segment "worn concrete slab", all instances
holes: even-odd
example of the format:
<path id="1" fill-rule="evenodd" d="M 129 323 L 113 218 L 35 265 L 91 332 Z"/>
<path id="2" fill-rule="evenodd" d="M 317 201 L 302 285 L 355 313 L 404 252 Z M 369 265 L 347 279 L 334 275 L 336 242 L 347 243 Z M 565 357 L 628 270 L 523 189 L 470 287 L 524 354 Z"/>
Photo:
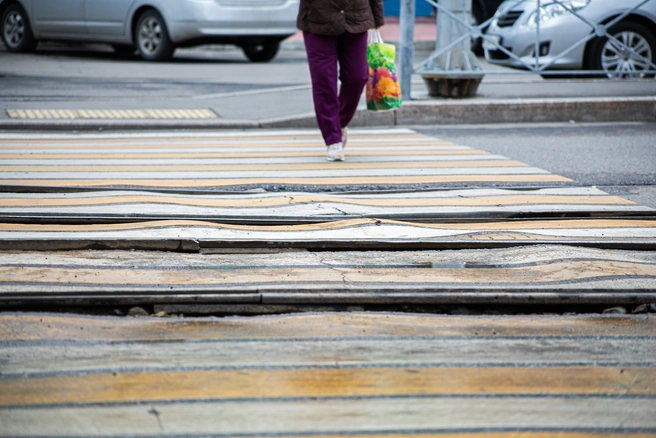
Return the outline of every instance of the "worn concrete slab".
<path id="1" fill-rule="evenodd" d="M 630 252 L 552 246 L 541 246 L 487 251 L 325 252 L 290 251 L 258 253 L 207 250 L 199 254 L 159 253 L 119 251 L 24 252 L 0 251 L 0 303 L 4 306 L 26 306 L 46 303 L 151 304 L 188 304 L 291 305 L 302 304 L 337 305 L 427 303 L 455 304 L 476 303 L 656 303 L 656 260 L 651 252 Z"/>
<path id="2" fill-rule="evenodd" d="M 0 193 L 0 218 L 24 222 L 43 221 L 74 223 L 85 223 L 89 221 L 121 221 L 190 219 L 247 224 L 281 224 L 322 222 L 367 217 L 398 220 L 433 221 L 444 219 L 523 217 L 561 217 L 566 214 L 572 217 L 649 215 L 656 211 L 608 194 L 595 188 L 564 187 L 549 189 L 457 189 L 451 190 L 391 193 L 348 194 L 344 193 L 326 194 L 296 192 L 210 195 L 206 194 L 187 194 L 110 190 L 97 192 L 59 193 Z M 462 162 L 446 161 L 445 166 L 484 164 L 488 162 L 467 160 Z M 424 169 L 432 163 L 418 164 Z M 389 163 L 396 167 L 400 163 Z"/>
<path id="3" fill-rule="evenodd" d="M 250 318 L 119 318 L 31 313 L 4 313 L 0 315 L 0 341 L 4 356 L 0 386 L 0 436 L 81 436 L 120 435 L 169 436 L 185 434 L 224 436 L 247 434 L 251 436 L 388 436 L 392 435 L 502 437 L 510 431 L 532 438 L 542 438 L 555 434 L 567 438 L 618 438 L 623 435 L 653 437 L 656 433 L 653 415 L 655 391 L 652 351 L 656 336 L 653 315 L 628 316 L 624 315 L 472 317 L 381 313 L 336 313 Z"/>

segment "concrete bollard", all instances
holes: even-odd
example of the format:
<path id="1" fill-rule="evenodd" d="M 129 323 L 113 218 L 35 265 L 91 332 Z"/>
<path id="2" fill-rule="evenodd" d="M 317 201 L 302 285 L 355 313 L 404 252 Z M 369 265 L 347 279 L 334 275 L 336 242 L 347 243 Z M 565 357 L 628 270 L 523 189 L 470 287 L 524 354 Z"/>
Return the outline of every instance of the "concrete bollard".
<path id="1" fill-rule="evenodd" d="M 424 64 L 417 72 L 422 76 L 431 96 L 456 98 L 471 97 L 475 96 L 479 85 L 484 76 L 482 69 L 475 55 L 471 50 L 471 38 L 469 30 L 463 23 L 468 23 L 471 12 L 472 0 L 439 0 L 439 4 L 437 16 L 437 36 L 435 53 L 440 55 L 431 58 L 430 62 Z M 462 23 L 453 17 L 458 18 Z"/>

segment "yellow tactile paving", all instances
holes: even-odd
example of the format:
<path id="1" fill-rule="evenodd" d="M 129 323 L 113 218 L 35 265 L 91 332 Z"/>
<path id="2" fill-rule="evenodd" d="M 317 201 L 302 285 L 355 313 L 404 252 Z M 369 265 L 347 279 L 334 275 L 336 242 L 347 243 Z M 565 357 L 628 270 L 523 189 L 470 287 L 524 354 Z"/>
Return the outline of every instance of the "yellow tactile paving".
<path id="1" fill-rule="evenodd" d="M 217 118 L 217 116 L 211 109 L 176 109 L 172 110 L 160 109 L 137 109 L 128 111 L 107 109 L 106 110 L 92 109 L 79 110 L 73 109 L 37 109 L 33 110 L 29 109 L 25 110 L 7 109 L 7 113 L 10 118 L 19 119 L 140 119 L 161 118 L 176 119 L 191 118 L 198 119 Z"/>

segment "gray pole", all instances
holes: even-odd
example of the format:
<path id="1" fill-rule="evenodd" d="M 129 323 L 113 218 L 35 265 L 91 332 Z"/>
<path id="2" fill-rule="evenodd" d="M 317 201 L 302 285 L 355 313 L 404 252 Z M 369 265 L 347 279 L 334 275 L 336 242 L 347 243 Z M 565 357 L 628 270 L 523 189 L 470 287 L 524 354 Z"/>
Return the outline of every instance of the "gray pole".
<path id="1" fill-rule="evenodd" d="M 440 97 L 470 97 L 474 96 L 484 75 L 478 59 L 471 51 L 470 42 L 470 27 L 468 23 L 470 18 L 472 7 L 472 0 L 439 0 L 437 18 L 437 38 L 435 51 L 427 61 L 421 64 L 416 72 L 422 76 L 431 96 Z"/>
<path id="2" fill-rule="evenodd" d="M 399 49 L 400 55 L 400 67 L 399 71 L 400 75 L 400 83 L 402 95 L 404 100 L 410 100 L 411 96 L 411 82 L 413 71 L 414 33 L 415 11 L 415 0 L 401 0 L 400 6 L 400 45 Z"/>

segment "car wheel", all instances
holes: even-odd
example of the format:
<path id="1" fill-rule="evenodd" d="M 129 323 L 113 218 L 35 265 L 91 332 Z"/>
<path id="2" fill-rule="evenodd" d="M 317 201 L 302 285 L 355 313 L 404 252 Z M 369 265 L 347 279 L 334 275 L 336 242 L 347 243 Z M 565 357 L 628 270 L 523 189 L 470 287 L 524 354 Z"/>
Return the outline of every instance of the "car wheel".
<path id="1" fill-rule="evenodd" d="M 653 77 L 654 73 L 646 75 L 645 71 L 651 70 L 650 65 L 644 60 L 631 53 L 614 40 L 605 37 L 595 40 L 591 47 L 589 65 L 593 70 L 603 70 L 608 78 L 615 78 L 620 79 Z M 614 26 L 609 29 L 608 33 L 638 54 L 656 64 L 656 38 L 651 31 L 639 23 L 625 22 Z"/>
<path id="2" fill-rule="evenodd" d="M 10 4 L 2 15 L 2 39 L 9 52 L 31 52 L 36 48 L 38 41 L 34 38 L 26 12 L 19 4 Z"/>
<path id="3" fill-rule="evenodd" d="M 144 59 L 150 61 L 165 61 L 170 59 L 175 51 L 175 47 L 169 37 L 165 21 L 157 11 L 152 10 L 148 10 L 141 15 L 138 21 L 136 29 L 136 43 L 140 56 Z"/>
<path id="4" fill-rule="evenodd" d="M 248 59 L 253 62 L 266 62 L 270 61 L 275 58 L 278 52 L 280 45 L 280 41 L 269 41 L 261 44 L 247 45 L 242 47 L 243 52 Z"/>

